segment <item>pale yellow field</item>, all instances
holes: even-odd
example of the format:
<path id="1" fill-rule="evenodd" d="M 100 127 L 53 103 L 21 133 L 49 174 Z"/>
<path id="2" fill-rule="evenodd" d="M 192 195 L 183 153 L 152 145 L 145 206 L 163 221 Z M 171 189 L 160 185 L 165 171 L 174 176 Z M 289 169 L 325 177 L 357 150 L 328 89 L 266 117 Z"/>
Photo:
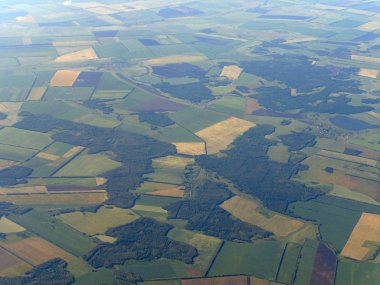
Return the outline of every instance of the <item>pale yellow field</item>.
<path id="1" fill-rule="evenodd" d="M 349 239 L 346 244 L 341 253 L 341 255 L 347 257 L 358 260 L 363 260 L 374 251 L 370 248 L 365 246 L 365 242 L 380 243 L 380 215 L 366 213 L 362 213 L 361 217 L 352 232 Z"/>
<path id="2" fill-rule="evenodd" d="M 72 148 L 64 154 L 63 154 L 62 158 L 66 159 L 69 158 L 78 153 L 84 149 L 84 147 L 80 146 L 76 146 Z"/>
<path id="3" fill-rule="evenodd" d="M 21 194 L 46 194 L 47 192 L 47 188 L 44 186 L 26 186 L 24 187 L 16 187 L 10 188 L 0 187 L 0 193 L 1 195 L 14 194 L 20 195 Z"/>
<path id="4" fill-rule="evenodd" d="M 56 160 L 60 159 L 60 156 L 54 155 L 55 154 L 51 154 L 44 152 L 39 152 L 36 156 L 40 158 L 52 161 L 56 161 Z"/>
<path id="5" fill-rule="evenodd" d="M 379 29 L 380 25 L 380 21 L 378 20 L 373 20 L 375 21 L 371 21 L 360 26 L 355 29 L 357 29 L 365 31 L 370 31 L 368 32 L 374 31 Z"/>
<path id="6" fill-rule="evenodd" d="M 0 246 L 13 253 L 17 256 L 25 260 L 34 265 L 38 265 L 43 263 L 49 260 L 57 257 L 61 258 L 66 261 L 70 261 L 75 257 L 60 248 L 51 243 L 50 242 L 39 237 L 31 237 L 26 239 L 12 243 L 8 243 L 0 242 Z"/>
<path id="7" fill-rule="evenodd" d="M 181 154 L 194 155 L 198 155 L 205 154 L 206 152 L 205 147 L 205 143 L 203 142 L 183 142 L 179 143 L 173 143 L 176 147 L 178 153 Z"/>
<path id="8" fill-rule="evenodd" d="M 207 154 L 214 154 L 218 152 L 227 148 L 236 138 L 244 133 L 251 128 L 256 126 L 256 124 L 252 122 L 237 118 L 233 117 L 227 119 L 210 126 L 197 132 L 196 135 L 200 137 L 206 141 Z"/>
<path id="9" fill-rule="evenodd" d="M 73 62 L 78 61 L 82 61 L 98 59 L 98 57 L 96 53 L 93 48 L 88 48 L 79 51 L 67 54 L 57 57 L 54 61 L 58 63 Z"/>
<path id="10" fill-rule="evenodd" d="M 123 23 L 123 22 L 109 15 L 100 15 L 96 17 L 103 21 L 104 21 L 113 25 L 122 25 Z"/>
<path id="11" fill-rule="evenodd" d="M 293 88 L 291 88 L 291 96 L 293 96 L 293 97 L 297 96 L 297 89 Z"/>
<path id="12" fill-rule="evenodd" d="M 130 209 L 123 209 L 115 207 L 108 207 L 102 206 L 96 213 L 88 212 L 75 212 L 64 214 L 59 215 L 59 218 L 65 223 L 78 230 L 79 231 L 91 236 L 105 233 L 108 229 L 133 222 L 140 217 Z"/>
<path id="13" fill-rule="evenodd" d="M 22 232 L 23 231 L 26 229 L 5 217 L 1 217 L 0 220 L 0 233 L 5 233 L 5 234 Z"/>
<path id="14" fill-rule="evenodd" d="M 359 76 L 368 77 L 374 79 L 376 79 L 378 77 L 379 71 L 377 70 L 371 69 L 361 68 L 359 72 L 358 73 Z"/>
<path id="15" fill-rule="evenodd" d="M 153 167 L 156 168 L 184 168 L 189 164 L 194 163 L 194 158 L 181 157 L 177 156 L 168 156 L 159 158 L 153 160 Z"/>
<path id="16" fill-rule="evenodd" d="M 4 113 L 8 115 L 6 119 L 2 120 L 0 120 L 0 126 L 11 126 L 20 120 L 19 119 L 18 113 L 22 105 L 22 103 L 20 102 L 1 102 L 0 105 L 0 112 Z"/>
<path id="17" fill-rule="evenodd" d="M 305 224 L 299 220 L 293 219 L 284 215 L 276 214 L 270 217 L 264 215 L 259 212 L 260 205 L 254 201 L 243 198 L 239 196 L 234 196 L 234 197 L 224 202 L 221 206 L 222 208 L 241 220 L 251 224 L 256 225 L 264 229 L 272 232 L 276 235 L 281 237 L 285 237 L 301 229 Z"/>
<path id="18" fill-rule="evenodd" d="M 375 160 L 361 157 L 349 155 L 341 153 L 326 150 L 322 150 L 317 153 L 317 154 L 321 156 L 337 159 L 348 161 L 356 163 L 363 164 L 371 166 L 376 167 L 377 163 L 377 161 Z"/>
<path id="19" fill-rule="evenodd" d="M 160 196 L 167 197 L 176 197 L 180 198 L 184 197 L 184 191 L 177 187 L 178 188 L 160 190 L 155 191 L 151 192 L 147 192 L 146 195 Z"/>
<path id="20" fill-rule="evenodd" d="M 86 9 L 89 12 L 101 15 L 108 15 L 117 13 L 117 11 L 109 8 L 105 6 L 101 6 L 103 7 L 94 7 Z"/>
<path id="21" fill-rule="evenodd" d="M 107 194 L 103 192 L 101 193 L 84 193 L 54 194 L 36 194 L 32 195 L 28 194 L 16 195 L 0 195 L 0 202 L 10 202 L 15 204 L 24 205 L 64 205 L 68 204 L 77 205 L 96 205 L 101 203 L 107 200 Z"/>
<path id="22" fill-rule="evenodd" d="M 57 41 L 52 43 L 54 47 L 70 47 L 87 46 L 91 46 L 97 44 L 97 41 L 93 40 L 89 41 Z"/>
<path id="23" fill-rule="evenodd" d="M 41 87 L 36 87 L 32 88 L 27 99 L 29 101 L 37 101 L 41 100 L 41 99 L 45 93 L 47 89 L 47 87 L 43 86 Z"/>
<path id="24" fill-rule="evenodd" d="M 309 36 L 311 37 L 301 37 L 297 38 L 289 39 L 285 42 L 285 44 L 300 43 L 305 42 L 319 40 L 317 39 L 319 38 L 315 37 Z"/>
<path id="25" fill-rule="evenodd" d="M 209 58 L 203 55 L 178 55 L 176 56 L 168 56 L 150 59 L 143 62 L 148 65 L 162 65 L 175 63 L 190 62 L 194 62 L 205 61 Z"/>
<path id="26" fill-rule="evenodd" d="M 364 56 L 356 55 L 352 55 L 351 58 L 353 60 L 358 61 L 371 63 L 380 64 L 380 58 Z"/>
<path id="27" fill-rule="evenodd" d="M 70 87 L 74 84 L 80 73 L 80 71 L 72 70 L 58 70 L 53 77 L 50 82 L 50 85 L 54 87 Z"/>
<path id="28" fill-rule="evenodd" d="M 167 191 L 171 191 L 169 192 L 175 193 L 180 191 L 183 192 L 183 187 L 181 186 L 170 184 L 146 181 L 140 185 L 136 190 L 137 192 L 142 193 L 153 195 L 154 191 L 155 192 L 161 193 L 160 192 L 164 193 Z"/>
<path id="29" fill-rule="evenodd" d="M 117 241 L 117 238 L 105 235 L 96 235 L 95 237 L 102 241 L 102 242 L 113 243 Z"/>
<path id="30" fill-rule="evenodd" d="M 14 165 L 15 163 L 15 162 L 10 160 L 6 160 L 0 159 L 0 170 L 1 170 L 10 166 Z"/>
<path id="31" fill-rule="evenodd" d="M 380 113 L 374 112 L 376 111 L 371 111 L 366 113 L 369 114 L 371 116 L 380 120 Z"/>
<path id="32" fill-rule="evenodd" d="M 107 181 L 107 179 L 103 177 L 97 177 L 95 178 L 96 182 L 96 185 L 100 186 L 105 184 Z"/>
<path id="33" fill-rule="evenodd" d="M 231 66 L 224 66 L 222 71 L 220 75 L 222 77 L 226 77 L 230 79 L 230 80 L 234 80 L 238 79 L 241 74 L 243 70 L 243 69 L 238 66 L 234 65 L 229 65 Z"/>

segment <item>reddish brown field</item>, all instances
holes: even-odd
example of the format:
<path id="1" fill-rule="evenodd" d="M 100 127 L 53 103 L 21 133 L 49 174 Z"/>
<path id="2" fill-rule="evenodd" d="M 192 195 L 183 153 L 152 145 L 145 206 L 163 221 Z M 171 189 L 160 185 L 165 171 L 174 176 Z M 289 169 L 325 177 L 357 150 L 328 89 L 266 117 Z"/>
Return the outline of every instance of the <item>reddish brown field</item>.
<path id="1" fill-rule="evenodd" d="M 310 282 L 310 285 L 333 285 L 335 280 L 336 268 L 337 262 L 337 258 L 334 252 L 326 245 L 324 243 L 320 242 L 317 250 Z"/>
<path id="2" fill-rule="evenodd" d="M 248 285 L 249 283 L 249 278 L 245 276 L 228 276 L 230 277 L 225 277 L 205 278 L 191 279 L 185 280 L 181 280 L 181 284 L 184 285 Z"/>
<path id="3" fill-rule="evenodd" d="M 2 271 L 10 267 L 12 267 L 18 264 L 20 261 L 18 258 L 4 249 L 0 247 L 0 271 Z"/>
<path id="4" fill-rule="evenodd" d="M 245 114 L 250 115 L 255 111 L 259 110 L 260 109 L 260 105 L 256 99 L 251 98 L 247 98 L 246 101 L 246 103 Z"/>
<path id="5" fill-rule="evenodd" d="M 21 258 L 22 258 L 34 265 L 38 265 L 43 263 L 51 259 L 56 258 L 61 258 L 67 261 L 71 261 L 74 257 L 62 249 L 49 242 L 48 241 L 38 237 L 32 237 L 23 240 L 8 244 L 2 243 L 0 245 L 4 248 L 8 250 Z"/>

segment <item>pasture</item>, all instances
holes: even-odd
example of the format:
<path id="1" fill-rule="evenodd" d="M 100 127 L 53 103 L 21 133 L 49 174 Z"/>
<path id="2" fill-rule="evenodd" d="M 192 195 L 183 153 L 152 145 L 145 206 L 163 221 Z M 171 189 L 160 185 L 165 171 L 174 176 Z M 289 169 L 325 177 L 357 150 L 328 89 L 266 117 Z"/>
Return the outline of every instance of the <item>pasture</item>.
<path id="1" fill-rule="evenodd" d="M 191 245 L 195 247 L 198 251 L 199 255 L 195 258 L 194 265 L 199 272 L 202 276 L 206 271 L 217 252 L 222 243 L 220 239 L 214 237 L 208 236 L 183 229 L 174 228 L 169 232 L 168 237 L 171 239 L 186 243 Z"/>
<path id="2" fill-rule="evenodd" d="M 121 166 L 121 163 L 115 161 L 102 154 L 96 154 L 90 155 L 84 154 L 79 156 L 66 165 L 61 169 L 53 176 L 58 177 L 65 177 L 70 176 L 68 177 L 83 176 L 96 176 L 100 174 L 111 170 Z"/>
<path id="3" fill-rule="evenodd" d="M 248 275 L 253 275 L 260 278 L 271 279 L 275 279 L 275 276 L 278 269 L 284 248 L 283 243 L 276 241 L 256 241 L 252 244 L 229 242 L 225 242 L 225 243 L 212 266 L 208 276 L 214 276 L 237 275 L 241 274 Z"/>
<path id="4" fill-rule="evenodd" d="M 92 240 L 85 236 L 81 233 L 60 221 L 60 220 L 52 216 L 45 210 L 35 209 L 23 215 L 10 215 L 8 218 L 24 227 L 28 230 L 47 240 L 73 255 L 80 256 L 85 254 L 95 246 Z"/>
<path id="5" fill-rule="evenodd" d="M 53 142 L 49 134 L 36 132 L 32 131 L 15 128 L 9 127 L 0 130 L 0 143 L 2 144 L 19 147 L 30 149 L 40 150 L 48 145 Z"/>
<path id="6" fill-rule="evenodd" d="M 104 206 L 99 208 L 96 213 L 88 212 L 74 212 L 70 213 L 62 214 L 58 216 L 63 222 L 78 230 L 79 231 L 91 236 L 93 235 L 105 233 L 107 229 L 130 223 L 134 221 L 140 217 L 132 211 L 128 209 L 123 209 L 115 207 L 108 206 Z"/>

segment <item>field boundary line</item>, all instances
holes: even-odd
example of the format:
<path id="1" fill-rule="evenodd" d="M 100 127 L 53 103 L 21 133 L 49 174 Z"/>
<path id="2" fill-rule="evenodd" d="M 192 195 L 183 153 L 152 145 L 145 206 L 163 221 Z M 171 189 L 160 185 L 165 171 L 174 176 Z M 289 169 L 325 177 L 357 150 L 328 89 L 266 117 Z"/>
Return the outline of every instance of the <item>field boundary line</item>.
<path id="1" fill-rule="evenodd" d="M 83 152 L 86 148 L 84 148 L 78 152 L 70 158 L 64 163 L 60 166 L 54 171 L 48 176 L 51 177 L 52 177 L 64 167 L 68 164 Z"/>
<path id="2" fill-rule="evenodd" d="M 10 250 L 9 250 L 0 244 L 0 248 L 4 250 L 10 254 L 30 265 L 33 267 L 34 267 L 36 266 L 32 264 L 32 263 L 18 255 Z"/>
<path id="3" fill-rule="evenodd" d="M 204 274 L 204 277 L 209 277 L 208 275 L 212 267 L 216 260 L 216 259 L 220 253 L 225 243 L 225 241 L 222 241 L 219 247 L 211 261 L 207 269 Z"/>

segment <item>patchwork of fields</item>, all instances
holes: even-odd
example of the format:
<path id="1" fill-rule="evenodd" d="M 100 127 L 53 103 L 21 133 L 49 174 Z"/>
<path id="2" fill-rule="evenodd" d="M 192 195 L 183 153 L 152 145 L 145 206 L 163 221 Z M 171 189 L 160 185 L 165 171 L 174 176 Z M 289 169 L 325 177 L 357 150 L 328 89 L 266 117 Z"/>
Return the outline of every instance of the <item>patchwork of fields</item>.
<path id="1" fill-rule="evenodd" d="M 379 3 L 375 1 L 288 1 L 282 0 L 260 1 L 152 1 L 49 1 L 3 0 L 0 14 L 0 284 L 53 284 L 229 285 L 379 285 L 380 263 L 380 54 Z"/>

